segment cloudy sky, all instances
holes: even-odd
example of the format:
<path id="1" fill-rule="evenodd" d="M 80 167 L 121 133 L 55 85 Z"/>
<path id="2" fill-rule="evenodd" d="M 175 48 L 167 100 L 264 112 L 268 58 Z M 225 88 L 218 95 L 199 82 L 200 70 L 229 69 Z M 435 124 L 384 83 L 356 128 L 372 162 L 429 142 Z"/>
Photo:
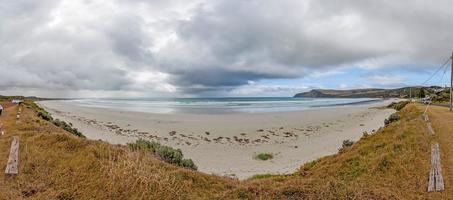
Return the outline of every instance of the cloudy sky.
<path id="1" fill-rule="evenodd" d="M 450 56 L 453 49 L 453 2 L 449 0 L 381 0 L 281 0 L 147 0 L 0 0 L 0 92 L 4 94 L 18 94 L 54 97 L 103 97 L 218 96 L 285 96 L 315 88 L 353 88 L 376 87 L 388 88 L 420 84 Z M 432 80 L 432 84 L 446 84 L 449 70 L 442 79 L 443 71 Z"/>

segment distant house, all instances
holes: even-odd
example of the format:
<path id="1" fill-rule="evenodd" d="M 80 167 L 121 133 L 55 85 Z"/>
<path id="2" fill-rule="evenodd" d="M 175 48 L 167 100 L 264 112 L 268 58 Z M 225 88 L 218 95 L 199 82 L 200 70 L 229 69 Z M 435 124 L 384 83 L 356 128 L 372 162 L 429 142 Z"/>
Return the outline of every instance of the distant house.
<path id="1" fill-rule="evenodd" d="M 424 104 L 431 104 L 431 97 L 427 96 L 427 97 L 421 99 L 421 102 Z"/>
<path id="2" fill-rule="evenodd" d="M 13 99 L 12 102 L 14 104 L 19 104 L 23 102 L 23 100 L 15 99 Z"/>
<path id="3" fill-rule="evenodd" d="M 434 93 L 435 92 L 437 93 L 445 91 L 447 89 L 445 88 L 438 88 L 434 89 Z"/>

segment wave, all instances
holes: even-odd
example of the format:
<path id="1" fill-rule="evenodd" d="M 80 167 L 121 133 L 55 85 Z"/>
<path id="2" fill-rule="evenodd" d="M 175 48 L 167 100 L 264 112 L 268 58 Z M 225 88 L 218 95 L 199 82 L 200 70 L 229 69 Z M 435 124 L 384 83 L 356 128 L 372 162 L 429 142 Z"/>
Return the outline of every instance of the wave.
<path id="1" fill-rule="evenodd" d="M 156 113 L 233 113 L 237 112 L 252 113 L 273 112 L 292 111 L 303 110 L 313 108 L 339 106 L 372 103 L 381 99 L 347 98 L 302 98 L 280 97 L 248 97 L 246 98 L 156 98 L 152 99 L 148 98 L 142 99 L 85 99 L 65 100 L 81 106 L 105 108 L 110 108 L 126 110 Z"/>

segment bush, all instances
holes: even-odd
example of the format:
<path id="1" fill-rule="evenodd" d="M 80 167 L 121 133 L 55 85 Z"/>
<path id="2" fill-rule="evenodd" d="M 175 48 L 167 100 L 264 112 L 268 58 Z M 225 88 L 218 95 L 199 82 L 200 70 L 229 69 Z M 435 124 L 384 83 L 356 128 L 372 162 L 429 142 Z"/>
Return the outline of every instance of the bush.
<path id="1" fill-rule="evenodd" d="M 349 148 L 354 144 L 354 142 L 350 140 L 343 140 L 342 146 L 339 150 L 339 152 L 343 152 L 347 150 Z"/>
<path id="2" fill-rule="evenodd" d="M 343 148 L 350 147 L 354 144 L 354 142 L 350 140 L 344 140 L 342 144 L 342 146 Z"/>
<path id="3" fill-rule="evenodd" d="M 181 166 L 182 164 L 183 155 L 181 150 L 179 149 L 173 149 L 172 147 L 166 146 L 160 146 L 160 147 L 156 149 L 156 153 L 161 157 L 161 159 L 169 163 L 175 164 L 179 165 L 181 162 Z"/>
<path id="4" fill-rule="evenodd" d="M 52 122 L 55 125 L 63 129 L 76 136 L 84 138 L 86 137 L 76 128 L 73 128 L 73 126 L 71 123 L 67 124 L 67 123 L 58 119 L 56 119 L 54 120 L 50 113 L 49 113 L 37 105 L 37 104 L 34 103 L 30 106 L 37 112 L 37 116 L 44 120 Z"/>
<path id="5" fill-rule="evenodd" d="M 42 111 L 38 111 L 38 117 L 42 118 L 44 120 L 48 121 L 52 121 L 53 119 L 51 115 L 47 112 L 43 110 Z"/>
<path id="6" fill-rule="evenodd" d="M 273 154 L 269 153 L 261 153 L 254 156 L 254 158 L 258 160 L 262 160 L 265 161 L 273 158 Z"/>
<path id="7" fill-rule="evenodd" d="M 388 108 L 392 108 L 398 111 L 399 111 L 405 107 L 406 105 L 410 103 L 410 101 L 401 101 L 399 102 L 393 102 L 386 107 Z"/>
<path id="8" fill-rule="evenodd" d="M 384 124 L 387 125 L 391 123 L 399 120 L 400 119 L 400 115 L 398 113 L 394 113 L 390 115 L 389 118 L 384 120 Z"/>
<path id="9" fill-rule="evenodd" d="M 183 159 L 183 154 L 181 150 L 179 149 L 175 149 L 171 147 L 162 145 L 160 143 L 152 141 L 148 141 L 140 138 L 134 143 L 128 143 L 128 146 L 133 150 L 144 150 L 149 151 L 151 152 L 157 156 L 162 160 L 168 163 L 190 169 L 197 170 L 197 167 L 191 159 Z"/>
<path id="10" fill-rule="evenodd" d="M 69 132 L 74 135 L 76 135 L 76 136 L 85 138 L 85 137 L 77 128 L 73 128 L 72 125 L 73 124 L 68 124 L 64 121 L 62 121 L 58 119 L 54 120 L 53 119 L 53 124 Z"/>
<path id="11" fill-rule="evenodd" d="M 197 167 L 194 162 L 190 159 L 182 159 L 180 165 L 181 166 L 185 168 L 187 168 L 197 170 Z"/>

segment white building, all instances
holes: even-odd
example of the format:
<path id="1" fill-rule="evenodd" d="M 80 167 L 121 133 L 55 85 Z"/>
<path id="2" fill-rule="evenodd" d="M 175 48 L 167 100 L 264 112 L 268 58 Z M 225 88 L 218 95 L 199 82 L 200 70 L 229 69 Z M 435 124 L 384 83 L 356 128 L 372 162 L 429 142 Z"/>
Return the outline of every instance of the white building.
<path id="1" fill-rule="evenodd" d="M 24 102 L 23 101 L 18 99 L 14 99 L 13 98 L 12 103 L 17 104 Z"/>

